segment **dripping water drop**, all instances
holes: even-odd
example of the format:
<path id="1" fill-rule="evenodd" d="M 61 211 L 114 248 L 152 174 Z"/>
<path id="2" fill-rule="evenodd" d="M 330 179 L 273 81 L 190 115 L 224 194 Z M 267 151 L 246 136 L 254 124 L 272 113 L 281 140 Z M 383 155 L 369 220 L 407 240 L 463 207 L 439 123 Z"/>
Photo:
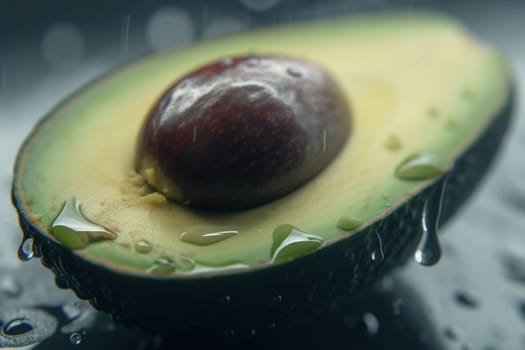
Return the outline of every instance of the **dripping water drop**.
<path id="1" fill-rule="evenodd" d="M 371 257 L 371 259 L 375 262 L 382 263 L 385 257 L 383 249 L 383 245 L 381 235 L 380 237 L 379 229 L 381 228 L 377 228 L 374 232 L 377 238 L 378 244 L 378 248 L 372 252 Z"/>
<path id="2" fill-rule="evenodd" d="M 439 241 L 438 232 L 439 219 L 440 217 L 446 185 L 446 177 L 442 177 L 435 185 L 436 186 L 434 190 L 424 202 L 421 220 L 421 236 L 420 241 L 414 254 L 415 261 L 420 264 L 426 266 L 430 266 L 435 264 L 441 259 L 441 249 Z"/>
<path id="3" fill-rule="evenodd" d="M 33 249 L 34 241 L 32 237 L 24 237 L 24 238 L 18 249 L 18 255 L 19 259 L 23 261 L 27 261 L 31 260 L 34 256 L 34 251 Z"/>

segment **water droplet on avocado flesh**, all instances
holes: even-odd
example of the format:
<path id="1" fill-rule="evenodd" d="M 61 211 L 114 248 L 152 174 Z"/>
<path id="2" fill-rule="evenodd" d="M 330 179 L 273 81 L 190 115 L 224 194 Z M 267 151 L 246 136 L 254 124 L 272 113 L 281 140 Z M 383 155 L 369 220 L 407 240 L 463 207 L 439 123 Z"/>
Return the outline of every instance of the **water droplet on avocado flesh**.
<path id="1" fill-rule="evenodd" d="M 444 169 L 444 164 L 440 157 L 432 153 L 417 153 L 405 158 L 398 166 L 395 171 L 395 175 L 399 178 L 405 180 L 426 180 L 437 176 L 443 173 Z"/>
<path id="2" fill-rule="evenodd" d="M 337 227 L 343 230 L 350 231 L 354 230 L 362 225 L 361 221 L 355 218 L 347 216 L 342 216 L 338 221 L 337 223 Z"/>
<path id="3" fill-rule="evenodd" d="M 500 59 L 447 21 L 420 19 L 416 21 L 401 21 L 392 17 L 387 21 L 370 19 L 369 25 L 378 29 L 368 31 L 336 20 L 301 29 L 311 44 L 299 43 L 288 29 L 283 28 L 279 37 L 257 37 L 257 52 L 304 58 L 325 68 L 337 81 L 352 108 L 353 127 L 351 136 L 339 154 L 318 176 L 284 197 L 253 209 L 217 213 L 179 205 L 170 200 L 156 206 L 145 202 L 143 192 L 113 190 L 113 184 L 118 187 L 133 170 L 135 143 L 146 112 L 154 107 L 164 89 L 194 70 L 227 57 L 238 58 L 250 51 L 245 47 L 246 39 L 225 38 L 227 49 L 221 42 L 177 52 L 149 58 L 109 75 L 75 96 L 39 125 L 22 151 L 17 168 L 15 196 L 22 219 L 39 230 L 49 229 L 60 209 L 62 199 L 75 197 L 81 199 L 88 220 L 118 231 L 119 239 L 92 242 L 74 256 L 87 254 L 88 261 L 108 261 L 118 267 L 144 273 L 157 257 L 166 256 L 174 260 L 185 255 L 194 260 L 197 266 L 188 273 L 222 274 L 221 262 L 233 262 L 229 267 L 250 270 L 272 264 L 273 229 L 284 223 L 291 223 L 301 231 L 319 236 L 326 242 L 321 249 L 330 255 L 331 242 L 352 239 L 337 223 L 345 215 L 363 222 L 358 232 L 372 235 L 373 245 L 362 255 L 369 260 L 373 249 L 377 249 L 377 239 L 366 228 L 387 214 L 397 214 L 406 201 L 420 195 L 416 191 L 432 183 L 428 179 L 416 180 L 402 172 L 397 176 L 394 169 L 410 154 L 426 152 L 436 155 L 448 164 L 464 154 L 471 141 L 478 141 L 482 127 L 489 124 L 507 94 L 507 75 Z M 237 230 L 239 234 L 211 245 L 199 245 L 181 241 L 179 235 L 197 224 L 215 226 L 208 231 Z M 199 145 L 207 140 L 200 125 L 195 129 L 189 125 L 186 133 L 188 144 Z M 145 238 L 155 246 L 153 252 L 142 254 L 135 251 L 134 242 Z M 315 136 L 320 150 L 331 147 L 332 140 L 329 133 L 324 138 L 323 125 Z M 389 135 L 397 135 L 403 143 L 399 150 L 393 151 L 384 147 Z M 389 39 L 389 65 L 377 58 L 386 35 Z M 407 59 L 420 58 L 423 51 L 435 53 L 422 65 L 406 66 Z M 467 103 L 460 96 L 466 86 L 476 92 L 476 97 Z M 440 118 L 430 118 L 425 114 L 432 105 L 440 110 Z M 307 71 L 299 78 L 289 76 L 285 65 L 280 73 L 298 82 L 305 82 Z M 454 129 L 446 129 L 446 120 L 453 116 L 458 122 Z M 334 42 L 333 55 L 319 52 L 320 45 L 329 49 Z M 420 226 L 420 217 L 407 219 L 415 228 Z M 25 194 L 33 193 L 32 204 L 24 202 Z M 42 221 L 33 220 L 32 214 L 42 215 Z M 331 33 L 329 46 L 323 33 Z M 175 275 L 184 273 L 177 265 Z M 445 50 L 434 51 L 437 43 Z M 389 254 L 384 236 L 386 260 Z M 386 192 L 390 195 L 388 200 L 381 195 Z M 68 167 L 59 166 L 65 159 Z M 188 194 L 180 190 L 181 199 Z M 259 65 L 249 69 L 257 72 Z M 283 249 L 277 260 L 287 252 Z M 35 235 L 36 248 L 40 242 Z M 448 167 L 438 166 L 441 172 Z M 189 83 L 184 89 L 191 91 Z"/>
<path id="4" fill-rule="evenodd" d="M 205 246 L 213 244 L 218 243 L 229 238 L 233 237 L 239 233 L 237 230 L 233 229 L 226 228 L 219 230 L 214 226 L 198 225 L 200 226 L 196 226 L 190 227 L 185 231 L 181 233 L 179 237 L 181 241 L 201 246 Z"/>
<path id="5" fill-rule="evenodd" d="M 276 262 L 293 258 L 307 254 L 319 248 L 324 239 L 322 237 L 306 233 L 299 230 L 293 226 L 288 224 L 283 224 L 276 228 L 273 234 L 273 240 L 271 252 L 272 257 L 272 261 Z"/>
<path id="6" fill-rule="evenodd" d="M 328 166 L 345 145 L 350 132 L 350 109 L 348 103 L 336 81 L 325 71 L 313 63 L 303 60 L 274 56 L 243 56 L 232 58 L 231 64 L 225 65 L 220 61 L 203 66 L 181 78 L 163 94 L 160 100 L 147 116 L 138 137 L 135 158 L 135 168 L 153 188 L 171 200 L 196 208 L 218 210 L 233 210 L 250 208 L 271 202 L 302 186 Z"/>
<path id="7" fill-rule="evenodd" d="M 116 234 L 103 226 L 95 223 L 90 220 L 82 213 L 81 202 L 76 197 L 71 200 L 66 200 L 60 212 L 51 225 L 50 229 L 53 236 L 65 246 L 71 249 L 81 249 L 86 247 L 91 243 L 103 240 L 113 240 L 117 238 Z"/>
<path id="8" fill-rule="evenodd" d="M 143 254 L 146 254 L 152 251 L 153 248 L 150 242 L 146 240 L 140 240 L 136 242 L 134 246 L 136 252 Z"/>

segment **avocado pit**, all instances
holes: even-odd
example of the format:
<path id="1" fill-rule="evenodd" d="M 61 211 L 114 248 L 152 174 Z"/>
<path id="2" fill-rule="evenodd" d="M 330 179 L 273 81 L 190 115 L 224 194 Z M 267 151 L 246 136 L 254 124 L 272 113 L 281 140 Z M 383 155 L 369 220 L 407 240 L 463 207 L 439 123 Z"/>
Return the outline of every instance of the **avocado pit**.
<path id="1" fill-rule="evenodd" d="M 324 169 L 344 146 L 350 132 L 350 110 L 346 98 L 334 80 L 318 66 L 306 61 L 276 56 L 243 56 L 214 62 L 192 72 L 178 81 L 166 91 L 148 114 L 138 137 L 135 158 L 135 170 L 144 177 L 149 185 L 169 199 L 183 204 L 205 209 L 228 210 L 250 208 L 276 200 L 304 184 Z"/>

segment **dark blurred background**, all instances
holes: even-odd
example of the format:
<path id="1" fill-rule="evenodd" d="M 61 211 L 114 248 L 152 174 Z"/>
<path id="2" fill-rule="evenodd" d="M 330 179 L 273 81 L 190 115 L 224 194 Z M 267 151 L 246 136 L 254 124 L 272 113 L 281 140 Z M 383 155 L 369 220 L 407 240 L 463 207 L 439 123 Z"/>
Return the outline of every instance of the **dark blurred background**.
<path id="1" fill-rule="evenodd" d="M 121 64 L 142 55 L 253 27 L 275 25 L 340 15 L 396 9 L 409 10 L 436 9 L 458 18 L 480 37 L 499 49 L 508 59 L 514 71 L 516 83 L 516 117 L 499 160 L 481 189 L 454 221 L 443 230 L 443 259 L 437 266 L 426 268 L 411 263 L 383 281 L 365 297 L 357 301 L 350 295 L 346 301 L 315 321 L 290 329 L 277 328 L 271 335 L 255 337 L 249 344 L 240 344 L 239 348 L 370 349 L 495 349 L 516 350 L 525 349 L 525 183 L 525 124 L 520 86 L 525 85 L 525 0 L 486 1 L 392 0 L 334 0 L 312 1 L 289 0 L 169 1 L 16 1 L 0 0 L 0 226 L 0 347 L 31 349 L 90 349 L 102 346 L 109 349 L 165 349 L 181 345 L 165 337 L 126 329 L 54 285 L 52 275 L 41 267 L 38 261 L 23 263 L 17 260 L 16 251 L 21 238 L 15 213 L 9 202 L 12 166 L 18 148 L 36 121 L 63 98 L 87 82 Z"/>

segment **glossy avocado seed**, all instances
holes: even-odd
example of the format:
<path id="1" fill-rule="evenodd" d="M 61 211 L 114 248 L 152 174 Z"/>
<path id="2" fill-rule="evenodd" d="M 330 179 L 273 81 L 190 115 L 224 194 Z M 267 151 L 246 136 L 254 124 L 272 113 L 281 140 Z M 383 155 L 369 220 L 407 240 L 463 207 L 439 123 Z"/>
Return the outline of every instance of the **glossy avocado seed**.
<path id="1" fill-rule="evenodd" d="M 275 56 L 250 56 L 223 59 L 196 70 L 179 80 L 165 92 L 149 113 L 139 134 L 135 158 L 135 168 L 154 189 L 170 199 L 186 205 L 204 209 L 227 210 L 250 208 L 276 200 L 304 184 L 327 166 L 344 146 L 350 131 L 350 110 L 345 96 L 333 79 L 319 67 L 307 61 Z"/>

